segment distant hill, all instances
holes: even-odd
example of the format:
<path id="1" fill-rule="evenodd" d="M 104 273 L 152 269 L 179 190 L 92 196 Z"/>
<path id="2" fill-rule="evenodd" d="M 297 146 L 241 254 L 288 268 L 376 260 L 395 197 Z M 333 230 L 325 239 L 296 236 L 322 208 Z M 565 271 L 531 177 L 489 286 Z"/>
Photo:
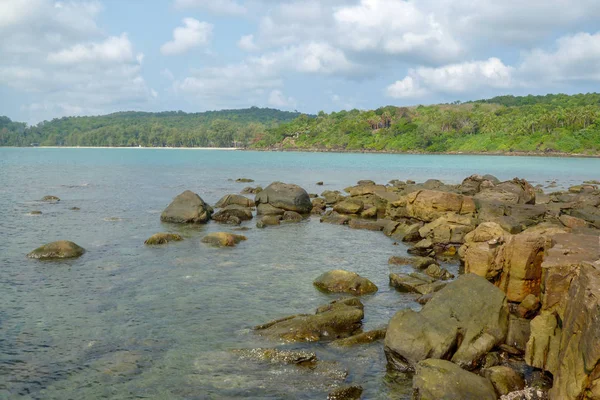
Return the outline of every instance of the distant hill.
<path id="1" fill-rule="evenodd" d="M 33 144 L 48 146 L 149 146 L 157 147 L 172 146 L 194 147 L 201 146 L 230 147 L 234 145 L 246 146 L 251 139 L 284 122 L 291 121 L 302 114 L 295 112 L 290 112 L 267 108 L 252 107 L 247 109 L 212 111 L 198 113 L 172 112 L 151 113 L 147 112 L 120 112 L 101 116 L 65 117 L 42 122 L 34 126 L 27 127 L 22 123 L 12 122 L 8 117 L 0 117 L 0 146 L 29 146 Z"/>

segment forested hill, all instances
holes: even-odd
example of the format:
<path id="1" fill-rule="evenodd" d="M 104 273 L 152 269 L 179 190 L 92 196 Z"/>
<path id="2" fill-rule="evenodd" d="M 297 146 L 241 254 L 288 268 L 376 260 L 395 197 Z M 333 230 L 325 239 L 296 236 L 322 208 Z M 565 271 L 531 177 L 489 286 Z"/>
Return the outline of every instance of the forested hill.
<path id="1" fill-rule="evenodd" d="M 548 153 L 555 152 L 600 155 L 600 94 L 593 94 L 532 96 L 517 97 L 507 96 L 473 102 L 411 107 L 399 107 L 389 106 L 370 111 L 351 110 L 327 114 L 321 113 L 315 118 L 300 117 L 271 130 L 254 146 L 269 148 L 359 151 L 444 152 L 491 152 L 498 153 L 521 152 Z"/>
<path id="2" fill-rule="evenodd" d="M 152 113 L 144 112 L 121 112 L 102 116 L 64 117 L 42 122 L 34 126 L 28 127 L 23 123 L 13 122 L 6 117 L 0 117 L 0 146 L 28 146 L 35 144 L 46 146 L 145 146 L 161 147 L 168 146 L 196 147 L 213 146 L 217 147 L 244 146 L 252 139 L 265 133 L 267 129 L 274 128 L 283 122 L 290 121 L 298 117 L 301 113 L 281 111 L 274 109 L 253 107 L 248 109 L 213 111 L 199 113 L 169 112 Z"/>
<path id="3" fill-rule="evenodd" d="M 57 119 L 30 127 L 0 116 L 0 145 L 7 146 L 51 145 L 82 146 L 228 147 L 233 146 L 263 149 L 281 149 L 347 151 L 506 153 L 512 152 L 600 154 L 600 93 L 572 95 L 561 94 L 541 96 L 503 96 L 473 102 L 407 107 L 386 106 L 375 110 L 354 110 L 329 113 L 321 112 L 316 116 L 257 108 L 189 114 L 178 112 L 151 113 L 127 112 L 95 117 L 74 117 Z"/>

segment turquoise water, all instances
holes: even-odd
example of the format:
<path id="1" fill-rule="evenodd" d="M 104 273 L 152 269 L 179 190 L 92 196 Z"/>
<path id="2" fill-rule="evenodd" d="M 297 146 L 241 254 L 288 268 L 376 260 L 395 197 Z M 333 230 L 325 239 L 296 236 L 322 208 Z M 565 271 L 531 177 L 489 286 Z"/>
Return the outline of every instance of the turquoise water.
<path id="1" fill-rule="evenodd" d="M 345 382 L 363 385 L 366 398 L 410 398 L 410 378 L 386 376 L 382 343 L 351 349 L 336 349 L 324 344 L 299 344 L 285 347 L 314 350 L 320 359 L 336 363 L 330 372 L 301 371 L 296 367 L 273 366 L 240 359 L 232 349 L 281 346 L 253 334 L 250 327 L 288 314 L 313 312 L 316 306 L 338 298 L 315 291 L 311 282 L 324 271 L 339 268 L 353 270 L 377 283 L 381 291 L 365 298 L 365 329 L 382 327 L 399 308 L 417 306 L 412 295 L 396 293 L 387 286 L 390 255 L 405 255 L 406 248 L 377 233 L 321 224 L 316 217 L 302 223 L 245 232 L 249 240 L 232 249 L 212 249 L 199 242 L 204 233 L 229 229 L 214 223 L 190 228 L 160 223 L 159 215 L 173 197 L 189 188 L 213 204 L 224 194 L 237 193 L 248 184 L 234 183 L 235 178 L 248 177 L 263 187 L 276 180 L 299 184 L 311 193 L 344 188 L 363 178 L 383 183 L 393 179 L 422 181 L 434 177 L 453 184 L 474 173 L 491 173 L 504 180 L 517 176 L 539 183 L 556 180 L 561 188 L 600 177 L 600 159 L 459 156 L 383 155 L 314 153 L 283 153 L 134 149 L 0 149 L 0 398 L 31 399 L 135 399 L 324 398 L 330 389 Z M 27 253 L 41 244 L 62 239 L 72 240 L 89 250 L 81 259 L 63 262 L 40 262 L 24 258 Z M 142 241 L 159 230 L 180 232 L 187 240 L 160 248 L 147 248 Z M 48 193 L 62 198 L 57 205 L 36 201 Z M 27 215 L 32 209 L 44 212 L 38 216 Z M 325 187 L 315 186 L 316 181 L 325 181 Z"/>

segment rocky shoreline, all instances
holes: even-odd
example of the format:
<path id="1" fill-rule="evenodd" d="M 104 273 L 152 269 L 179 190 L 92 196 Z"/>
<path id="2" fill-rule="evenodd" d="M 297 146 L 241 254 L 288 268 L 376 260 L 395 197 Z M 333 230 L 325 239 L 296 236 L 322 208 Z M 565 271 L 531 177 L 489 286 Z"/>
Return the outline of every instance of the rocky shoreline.
<path id="1" fill-rule="evenodd" d="M 600 399 L 600 191 L 596 183 L 585 183 L 563 192 L 547 193 L 519 178 L 503 182 L 490 175 L 472 175 L 458 185 L 448 185 L 434 179 L 421 183 L 395 180 L 385 184 L 364 180 L 339 192 L 327 190 L 318 195 L 308 193 L 297 185 L 275 182 L 265 188 L 245 187 L 240 193 L 255 195 L 254 200 L 240 194 L 228 194 L 216 203 L 217 212 L 196 193 L 187 191 L 177 196 L 161 215 L 162 222 L 173 224 L 202 224 L 214 221 L 236 231 L 241 224 L 256 218 L 258 228 L 305 222 L 315 215 L 321 222 L 378 232 L 394 242 L 403 242 L 410 246 L 409 256 L 391 257 L 390 264 L 414 267 L 412 273 L 391 273 L 389 279 L 399 296 L 406 292 L 418 294 L 422 310 L 401 309 L 393 316 L 386 327 L 365 333 L 361 327 L 365 312 L 360 296 L 376 296 L 378 288 L 366 277 L 344 270 L 323 271 L 314 281 L 315 288 L 328 293 L 341 293 L 343 297 L 306 314 L 286 316 L 255 327 L 253 332 L 277 344 L 299 342 L 325 342 L 335 346 L 356 346 L 379 342 L 386 356 L 388 371 L 413 376 L 414 399 Z M 312 369 L 318 368 L 319 361 L 315 353 L 292 353 L 277 349 L 242 350 L 244 356 Z M 43 259 L 80 257 L 86 251 L 70 241 L 47 244 L 30 253 L 28 257 Z M 206 235 L 202 241 L 210 246 L 224 247 L 235 246 L 246 240 L 244 236 L 225 231 Z M 329 394 L 330 399 L 358 399 L 362 395 L 357 381 L 353 386 L 343 387 Z M 177 235 L 160 232 L 152 236 L 145 244 L 156 246 L 183 239 Z M 444 262 L 461 263 L 461 273 L 457 278 L 442 267 Z"/>

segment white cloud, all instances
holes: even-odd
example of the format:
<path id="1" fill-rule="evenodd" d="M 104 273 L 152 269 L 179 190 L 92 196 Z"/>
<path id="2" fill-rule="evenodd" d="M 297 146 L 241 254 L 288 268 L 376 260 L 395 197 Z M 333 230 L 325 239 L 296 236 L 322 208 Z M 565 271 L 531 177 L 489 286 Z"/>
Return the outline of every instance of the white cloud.
<path id="1" fill-rule="evenodd" d="M 473 93 L 479 90 L 491 88 L 509 88 L 515 85 L 514 75 L 515 68 L 505 65 L 499 58 L 491 58 L 484 61 L 477 61 L 446 65 L 442 67 L 434 68 L 421 67 L 410 70 L 408 76 L 390 85 L 386 90 L 388 95 L 395 98 L 404 98 L 421 97 L 430 93 L 443 93 L 450 94 Z"/>
<path id="2" fill-rule="evenodd" d="M 239 15 L 244 14 L 248 11 L 245 6 L 233 0 L 174 0 L 175 7 L 180 9 L 197 8 L 205 9 L 216 14 L 233 15 Z"/>
<path id="3" fill-rule="evenodd" d="M 250 34 L 251 35 L 245 35 L 241 37 L 237 44 L 240 49 L 244 51 L 250 52 L 257 51 L 259 48 L 254 41 L 254 35 Z"/>
<path id="4" fill-rule="evenodd" d="M 171 55 L 182 54 L 195 47 L 205 46 L 208 45 L 212 37 L 213 25 L 206 22 L 201 22 L 193 18 L 184 18 L 183 21 L 184 26 L 175 28 L 173 32 L 173 40 L 168 42 L 161 46 L 161 53 L 164 55 Z"/>
<path id="5" fill-rule="evenodd" d="M 268 103 L 269 105 L 278 108 L 295 108 L 297 104 L 296 100 L 291 97 L 287 97 L 279 90 L 274 90 L 269 94 Z"/>
<path id="6" fill-rule="evenodd" d="M 131 62 L 136 59 L 140 64 L 143 57 L 143 55 L 136 57 L 133 52 L 133 46 L 124 32 L 121 36 L 115 37 L 110 37 L 100 43 L 78 44 L 66 49 L 56 52 L 48 54 L 48 61 L 52 63 L 61 64 L 97 63 Z"/>

